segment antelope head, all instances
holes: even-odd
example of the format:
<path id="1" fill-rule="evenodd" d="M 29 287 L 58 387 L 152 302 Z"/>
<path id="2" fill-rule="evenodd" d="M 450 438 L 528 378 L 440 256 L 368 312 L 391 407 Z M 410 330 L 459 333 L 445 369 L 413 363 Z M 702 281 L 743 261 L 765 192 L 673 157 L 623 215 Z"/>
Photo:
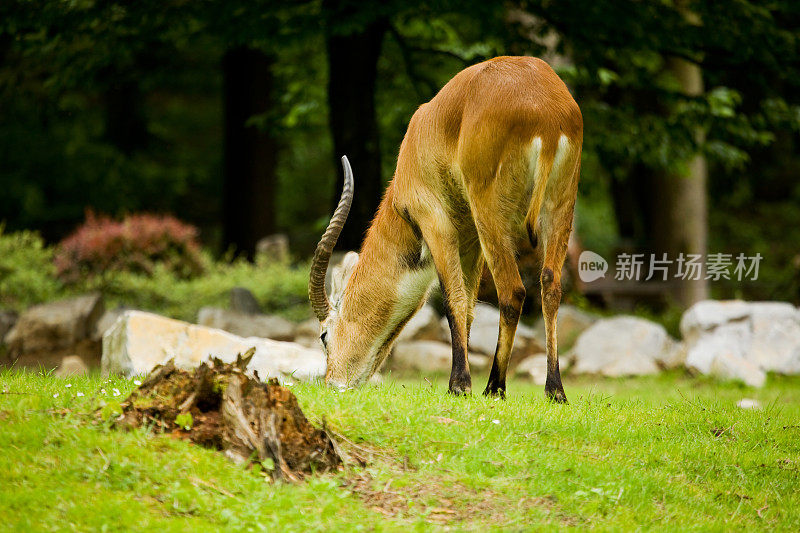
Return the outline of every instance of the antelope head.
<path id="1" fill-rule="evenodd" d="M 331 295 L 327 294 L 325 286 L 326 272 L 333 249 L 345 222 L 352 202 L 354 185 L 352 170 L 346 157 L 341 157 L 345 176 L 342 195 L 327 229 L 317 246 L 312 263 L 309 284 L 309 297 L 314 311 L 321 324 L 320 340 L 327 359 L 326 382 L 334 387 L 344 388 L 357 386 L 368 380 L 386 359 L 400 330 L 422 304 L 435 275 L 431 262 L 411 265 L 405 258 L 410 252 L 420 258 L 422 250 L 412 231 L 394 211 L 391 205 L 391 187 L 365 239 L 361 255 L 349 251 L 340 265 L 334 268 L 331 281 Z M 412 251 L 416 242 L 416 252 Z"/>

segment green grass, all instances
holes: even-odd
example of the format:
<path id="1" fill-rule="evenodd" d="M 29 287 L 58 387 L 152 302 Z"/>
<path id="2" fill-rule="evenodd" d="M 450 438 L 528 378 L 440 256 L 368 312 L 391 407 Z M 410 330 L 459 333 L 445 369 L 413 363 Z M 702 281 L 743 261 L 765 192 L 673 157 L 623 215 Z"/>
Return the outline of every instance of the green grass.
<path id="1" fill-rule="evenodd" d="M 568 407 L 546 403 L 539 387 L 511 381 L 508 401 L 447 396 L 444 380 L 388 379 L 383 386 L 338 393 L 313 384 L 298 384 L 294 388 L 308 416 L 320 423 L 322 416 L 335 431 L 375 453 L 367 468 L 350 467 L 343 473 L 313 477 L 298 485 L 269 483 L 263 476 L 229 463 L 221 454 L 143 430 L 123 434 L 93 420 L 89 413 L 103 402 L 119 401 L 134 387 L 132 381 L 94 377 L 61 380 L 44 375 L 4 371 L 0 378 L 0 416 L 0 525 L 13 531 L 110 530 L 216 531 L 223 530 L 395 530 L 420 529 L 515 530 L 593 527 L 604 530 L 800 530 L 800 380 L 772 377 L 767 387 L 757 391 L 669 374 L 656 378 L 624 380 L 567 380 Z M 743 397 L 758 398 L 763 410 L 743 411 L 735 403 Z M 476 387 L 485 377 L 475 376 Z"/>

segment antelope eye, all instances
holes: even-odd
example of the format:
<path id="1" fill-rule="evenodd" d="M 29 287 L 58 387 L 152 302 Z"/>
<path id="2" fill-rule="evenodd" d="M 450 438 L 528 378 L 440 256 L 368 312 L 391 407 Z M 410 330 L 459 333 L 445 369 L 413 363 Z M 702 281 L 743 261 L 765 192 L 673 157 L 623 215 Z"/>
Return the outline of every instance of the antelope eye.
<path id="1" fill-rule="evenodd" d="M 327 346 L 327 341 L 328 333 L 327 331 L 323 331 L 320 336 L 320 339 L 324 346 Z"/>

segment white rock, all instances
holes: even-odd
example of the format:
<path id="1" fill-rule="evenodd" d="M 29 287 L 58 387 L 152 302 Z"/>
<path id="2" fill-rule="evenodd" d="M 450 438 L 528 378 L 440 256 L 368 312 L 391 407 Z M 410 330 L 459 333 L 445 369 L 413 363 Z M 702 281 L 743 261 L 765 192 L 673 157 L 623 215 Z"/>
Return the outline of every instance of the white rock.
<path id="1" fill-rule="evenodd" d="M 330 257 L 329 266 L 326 272 L 326 290 L 329 295 L 334 298 L 341 293 L 344 288 L 358 261 L 359 256 L 357 252 L 351 251 L 347 252 L 343 251 L 334 251 Z"/>
<path id="2" fill-rule="evenodd" d="M 290 377 L 296 379 L 311 379 L 325 376 L 326 361 L 322 351 L 309 349 L 294 343 L 254 337 L 243 338 L 221 330 L 187 323 L 139 311 L 126 311 L 103 337 L 102 369 L 104 373 L 121 373 L 128 377 L 148 373 L 157 365 L 174 358 L 176 365 L 183 368 L 193 368 L 213 356 L 227 362 L 234 361 L 237 355 L 255 346 L 256 352 L 248 368 L 257 371 L 261 380 L 273 377 Z"/>
<path id="3" fill-rule="evenodd" d="M 495 353 L 499 333 L 500 313 L 498 309 L 490 305 L 478 302 L 475 306 L 475 315 L 470 331 L 469 350 L 492 357 Z M 516 331 L 512 357 L 521 358 L 531 354 L 543 351 L 544 347 L 537 340 L 534 329 L 520 322 Z M 451 343 L 449 324 L 446 318 L 442 318 L 440 322 L 440 341 Z"/>
<path id="4" fill-rule="evenodd" d="M 685 362 L 687 355 L 687 348 L 685 342 L 673 342 L 671 349 L 667 349 L 658 361 L 659 365 L 662 369 L 673 369 L 685 366 Z"/>
<path id="5" fill-rule="evenodd" d="M 572 372 L 599 374 L 612 377 L 653 374 L 658 373 L 661 366 L 672 359 L 676 344 L 661 325 L 634 316 L 620 316 L 612 318 L 599 320 L 580 335 L 572 350 L 567 356 L 573 363 Z"/>
<path id="6" fill-rule="evenodd" d="M 759 401 L 754 399 L 748 398 L 744 398 L 737 402 L 737 407 L 746 410 L 761 410 L 761 405 Z"/>
<path id="7" fill-rule="evenodd" d="M 744 345 L 751 344 L 751 332 L 749 326 L 746 322 L 737 321 L 732 323 L 722 325 L 716 328 L 716 334 L 704 334 L 694 337 L 694 342 L 687 341 L 687 354 L 685 362 L 686 367 L 701 374 L 709 374 L 714 361 L 718 356 L 727 355 L 742 358 Z"/>
<path id="8" fill-rule="evenodd" d="M 790 304 L 780 303 L 752 303 L 751 308 L 752 312 L 750 318 L 753 336 L 752 342 L 747 359 L 766 371 L 771 371 L 791 375 L 800 374 L 800 312 Z"/>
<path id="9" fill-rule="evenodd" d="M 747 322 L 737 321 L 731 323 L 720 325 L 711 332 L 698 336 L 694 343 L 688 344 L 687 356 L 685 363 L 686 367 L 701 374 L 714 376 L 724 379 L 729 379 L 741 381 L 749 385 L 760 387 L 765 383 L 766 375 L 758 366 L 748 361 L 745 356 L 748 347 L 752 341 L 752 333 Z"/>
<path id="10" fill-rule="evenodd" d="M 432 306 L 426 304 L 410 319 L 397 337 L 397 341 L 424 340 L 438 340 L 439 316 Z"/>
<path id="11" fill-rule="evenodd" d="M 248 314 L 219 308 L 205 307 L 199 311 L 197 322 L 201 325 L 224 330 L 242 337 L 258 337 L 286 341 L 293 340 L 295 336 L 295 324 L 279 316 L 268 315 Z"/>
<path id="12" fill-rule="evenodd" d="M 526 358 L 518 364 L 514 372 L 517 376 L 526 378 L 531 380 L 537 385 L 545 385 L 547 374 L 547 358 L 546 354 L 537 354 Z"/>
<path id="13" fill-rule="evenodd" d="M 442 342 L 449 343 L 451 342 L 451 336 L 448 319 L 446 317 L 442 317 L 439 321 L 439 331 L 438 340 Z"/>
<path id="14" fill-rule="evenodd" d="M 580 334 L 598 320 L 598 316 L 586 312 L 572 305 L 566 304 L 560 304 L 556 322 L 557 342 L 560 349 L 572 346 Z M 546 346 L 546 338 L 544 321 L 541 316 L 536 322 L 534 326 L 534 330 L 537 342 L 542 346 Z"/>
<path id="15" fill-rule="evenodd" d="M 737 356 L 731 353 L 723 353 L 716 356 L 711 364 L 710 375 L 725 379 L 741 380 L 747 385 L 755 387 L 762 387 L 766 380 L 766 374 L 755 365 L 743 358 Z"/>
<path id="16" fill-rule="evenodd" d="M 321 349 L 321 342 L 318 336 L 313 337 L 305 336 L 299 336 L 294 339 L 295 343 L 310 349 Z"/>
<path id="17" fill-rule="evenodd" d="M 398 342 L 394 347 L 389 363 L 392 368 L 403 370 L 414 370 L 424 372 L 450 372 L 452 365 L 452 349 L 450 345 L 439 341 L 420 340 Z M 486 369 L 492 361 L 486 355 L 469 352 L 467 358 L 472 369 Z"/>
<path id="18" fill-rule="evenodd" d="M 395 368 L 428 372 L 444 372 L 450 370 L 452 357 L 450 345 L 436 341 L 410 341 L 398 342 L 394 347 L 389 363 Z"/>
<path id="19" fill-rule="evenodd" d="M 709 331 L 723 324 L 746 319 L 748 314 L 748 303 L 741 301 L 703 301 L 695 304 L 683 314 L 680 324 L 680 329 L 683 339 L 690 343 L 705 332 Z"/>
<path id="20" fill-rule="evenodd" d="M 781 302 L 751 302 L 737 301 L 705 301 L 697 303 L 684 314 L 681 321 L 681 330 L 684 336 L 687 354 L 686 367 L 707 375 L 718 358 L 722 358 L 716 366 L 726 378 L 737 379 L 750 384 L 763 383 L 762 374 L 769 371 L 787 374 L 800 374 L 800 311 L 790 304 Z M 753 372 L 752 367 L 758 368 L 759 372 Z M 741 375 L 730 374 L 739 371 Z"/>
<path id="21" fill-rule="evenodd" d="M 493 359 L 483 354 L 479 354 L 474 352 L 468 352 L 468 360 L 471 370 L 484 369 L 488 369 Z"/>

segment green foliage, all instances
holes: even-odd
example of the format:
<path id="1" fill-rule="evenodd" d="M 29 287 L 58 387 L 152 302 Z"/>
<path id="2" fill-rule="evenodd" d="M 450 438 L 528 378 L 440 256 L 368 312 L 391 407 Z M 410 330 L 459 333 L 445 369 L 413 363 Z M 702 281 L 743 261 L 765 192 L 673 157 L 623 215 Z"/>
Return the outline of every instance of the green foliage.
<path id="1" fill-rule="evenodd" d="M 123 305 L 145 310 L 151 310 L 180 320 L 195 321 L 200 308 L 207 306 L 227 307 L 229 303 L 229 291 L 234 287 L 244 287 L 252 291 L 265 312 L 280 314 L 290 319 L 301 320 L 311 316 L 307 298 L 308 268 L 304 265 L 298 267 L 283 263 L 261 260 L 254 264 L 241 259 L 230 262 L 222 261 L 215 263 L 207 256 L 209 266 L 203 275 L 188 279 L 181 278 L 159 264 L 150 276 L 126 272 L 108 272 L 101 276 L 83 280 L 75 286 L 75 290 L 86 291 L 100 290 L 107 299 L 107 305 Z"/>
<path id="2" fill-rule="evenodd" d="M 10 308 L 20 310 L 30 305 L 55 298 L 63 292 L 63 287 L 56 277 L 53 262 L 53 250 L 45 245 L 40 235 L 36 232 L 28 231 L 5 233 L 2 224 L 0 224 L 0 308 Z"/>
<path id="3" fill-rule="evenodd" d="M 53 260 L 54 249 L 45 245 L 39 235 L 25 231 L 6 234 L 0 233 L 0 306 L 20 310 L 30 305 L 65 297 L 82 292 L 99 291 L 105 296 L 107 308 L 119 305 L 151 311 L 182 320 L 195 321 L 200 308 L 206 306 L 228 307 L 229 293 L 233 287 L 245 287 L 253 292 L 265 312 L 277 313 L 294 320 L 302 320 L 311 315 L 307 300 L 308 266 L 304 263 L 299 266 L 258 257 L 255 263 L 240 259 L 214 261 L 208 252 L 202 252 L 202 262 L 207 268 L 203 274 L 188 278 L 177 273 L 162 262 L 155 262 L 150 272 L 133 272 L 121 270 L 108 270 L 92 277 L 83 277 L 66 287 L 57 278 Z"/>
<path id="4" fill-rule="evenodd" d="M 191 413 L 182 413 L 177 415 L 174 422 L 177 426 L 182 427 L 187 431 L 191 429 L 193 425 L 193 418 Z"/>
<path id="5" fill-rule="evenodd" d="M 262 465 L 265 471 L 270 472 L 272 472 L 275 468 L 275 464 L 273 459 L 271 458 L 266 458 L 265 460 L 261 462 Z"/>
<path id="6" fill-rule="evenodd" d="M 58 379 L 35 373 L 0 371 L 0 449 L 15 452 L 0 454 L 0 513 L 8 530 L 33 531 L 54 529 L 101 530 L 105 527 L 135 531 L 328 530 L 429 531 L 449 527 L 460 530 L 501 531 L 536 528 L 630 530 L 798 530 L 800 526 L 800 493 L 796 490 L 799 453 L 796 422 L 800 414 L 800 389 L 797 378 L 770 377 L 765 389 L 753 390 L 673 374 L 633 379 L 566 378 L 565 384 L 571 403 L 565 406 L 547 403 L 539 387 L 511 379 L 507 401 L 495 401 L 477 394 L 469 399 L 446 395 L 446 380 L 388 379 L 384 385 L 339 393 L 316 383 L 297 383 L 293 388 L 307 417 L 358 444 L 361 455 L 372 449 L 367 466 L 352 465 L 342 473 L 314 476 L 302 483 L 269 483 L 267 475 L 232 464 L 222 453 L 141 429 L 124 433 L 96 423 L 92 413 L 105 402 L 127 397 L 135 383 L 117 376 Z M 759 400 L 763 410 L 741 410 L 735 404 L 744 396 Z"/>
<path id="7" fill-rule="evenodd" d="M 712 229 L 710 246 L 717 250 L 735 255 L 741 253 L 751 257 L 759 253 L 762 257 L 759 267 L 758 281 L 743 285 L 733 280 L 720 284 L 713 296 L 788 301 L 797 305 L 800 301 L 800 255 L 797 244 L 800 240 L 800 207 L 795 199 L 764 205 L 732 205 L 712 212 L 710 224 Z M 748 213 L 745 218 L 741 213 Z"/>
<path id="8" fill-rule="evenodd" d="M 102 408 L 100 412 L 101 418 L 104 420 L 109 420 L 122 414 L 122 408 L 119 402 L 115 400 L 108 400 Z"/>

